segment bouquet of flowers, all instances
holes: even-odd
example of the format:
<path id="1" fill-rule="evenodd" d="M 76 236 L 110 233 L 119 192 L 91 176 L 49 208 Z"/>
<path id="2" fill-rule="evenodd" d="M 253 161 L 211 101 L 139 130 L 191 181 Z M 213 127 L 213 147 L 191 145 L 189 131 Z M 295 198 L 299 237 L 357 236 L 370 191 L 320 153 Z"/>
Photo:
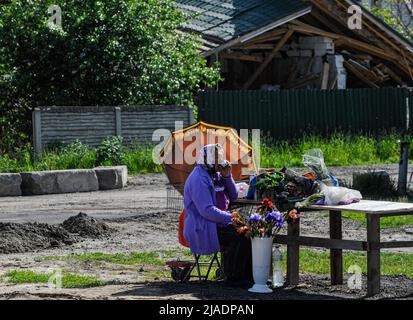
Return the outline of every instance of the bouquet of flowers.
<path id="1" fill-rule="evenodd" d="M 261 237 L 259 238 L 271 237 L 280 231 L 286 222 L 293 222 L 299 218 L 299 214 L 297 210 L 292 210 L 284 214 L 279 211 L 267 197 L 258 205 L 257 212 L 253 213 L 245 222 L 237 213 L 233 214 L 234 221 L 240 226 L 238 229 L 238 233 L 243 234 L 250 238 Z"/>

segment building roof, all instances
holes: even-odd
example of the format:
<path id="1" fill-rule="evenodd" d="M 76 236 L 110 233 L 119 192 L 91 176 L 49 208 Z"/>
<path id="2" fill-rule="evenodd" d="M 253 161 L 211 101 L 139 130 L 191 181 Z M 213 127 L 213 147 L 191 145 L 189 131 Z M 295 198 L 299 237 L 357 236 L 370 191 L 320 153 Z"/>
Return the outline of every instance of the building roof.
<path id="1" fill-rule="evenodd" d="M 270 25 L 276 21 L 284 19 L 291 16 L 295 17 L 296 14 L 311 8 L 309 5 L 300 0 L 176 0 L 181 9 L 192 17 L 184 27 L 190 30 L 200 33 L 205 37 L 210 37 L 221 42 L 227 42 L 233 39 Z"/>

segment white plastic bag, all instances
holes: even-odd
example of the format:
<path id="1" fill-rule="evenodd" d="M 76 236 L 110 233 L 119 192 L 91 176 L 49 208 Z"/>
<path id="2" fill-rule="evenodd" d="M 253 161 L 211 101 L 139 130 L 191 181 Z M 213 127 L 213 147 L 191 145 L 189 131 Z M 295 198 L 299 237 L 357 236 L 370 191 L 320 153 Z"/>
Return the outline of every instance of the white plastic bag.
<path id="1" fill-rule="evenodd" d="M 317 179 L 322 180 L 327 178 L 331 178 L 329 176 L 329 172 L 325 164 L 322 150 L 320 149 L 312 149 L 308 151 L 303 155 L 303 164 L 311 169 L 316 173 L 317 177 Z"/>
<path id="2" fill-rule="evenodd" d="M 363 198 L 359 191 L 342 187 L 333 187 L 325 186 L 320 193 L 325 196 L 325 205 L 343 205 L 348 204 L 359 201 Z"/>
<path id="3" fill-rule="evenodd" d="M 243 182 L 244 183 L 237 183 L 236 185 L 238 193 L 238 197 L 239 199 L 246 198 L 248 194 L 249 186 L 248 184 Z"/>

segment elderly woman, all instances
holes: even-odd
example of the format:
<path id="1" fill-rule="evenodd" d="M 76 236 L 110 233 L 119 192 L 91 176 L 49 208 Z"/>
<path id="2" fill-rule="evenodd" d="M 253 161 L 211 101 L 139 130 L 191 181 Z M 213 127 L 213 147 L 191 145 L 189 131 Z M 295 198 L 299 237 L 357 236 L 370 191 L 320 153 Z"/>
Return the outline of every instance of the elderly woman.
<path id="1" fill-rule="evenodd" d="M 196 166 L 186 181 L 184 189 L 184 206 L 186 210 L 184 237 L 189 243 L 191 251 L 195 254 L 208 255 L 221 251 L 223 259 L 222 263 L 227 285 L 233 286 L 248 286 L 252 280 L 252 268 L 251 245 L 248 239 L 237 233 L 231 214 L 228 210 L 230 201 L 237 200 L 237 191 L 234 179 L 232 177 L 231 165 L 223 160 L 225 150 L 218 144 L 203 146 Z"/>

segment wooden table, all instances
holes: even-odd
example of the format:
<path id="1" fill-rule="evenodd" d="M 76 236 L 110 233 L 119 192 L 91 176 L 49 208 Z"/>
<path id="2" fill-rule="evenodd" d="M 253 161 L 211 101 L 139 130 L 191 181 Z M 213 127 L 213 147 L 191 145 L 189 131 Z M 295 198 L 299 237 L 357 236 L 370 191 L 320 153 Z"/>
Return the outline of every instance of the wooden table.
<path id="1" fill-rule="evenodd" d="M 288 225 L 287 235 L 275 235 L 274 242 L 287 245 L 287 282 L 291 285 L 297 285 L 299 281 L 299 252 L 300 246 L 319 247 L 330 249 L 330 264 L 331 284 L 336 285 L 343 284 L 343 266 L 342 249 L 348 250 L 367 251 L 367 274 L 368 279 L 367 290 L 367 297 L 380 293 L 380 250 L 386 248 L 392 248 L 413 247 L 413 241 L 400 241 L 380 242 L 380 218 L 394 216 L 413 215 L 413 204 L 407 203 L 362 200 L 361 202 L 348 205 L 338 206 L 319 206 L 315 205 L 305 209 L 307 210 L 316 211 L 329 211 L 329 223 L 330 233 L 329 238 L 308 237 L 300 236 L 300 222 Z M 342 211 L 357 212 L 361 212 L 365 214 L 367 222 L 367 241 L 351 240 L 342 240 Z M 234 206 L 255 206 L 259 202 L 248 200 L 239 200 L 233 203 Z"/>

